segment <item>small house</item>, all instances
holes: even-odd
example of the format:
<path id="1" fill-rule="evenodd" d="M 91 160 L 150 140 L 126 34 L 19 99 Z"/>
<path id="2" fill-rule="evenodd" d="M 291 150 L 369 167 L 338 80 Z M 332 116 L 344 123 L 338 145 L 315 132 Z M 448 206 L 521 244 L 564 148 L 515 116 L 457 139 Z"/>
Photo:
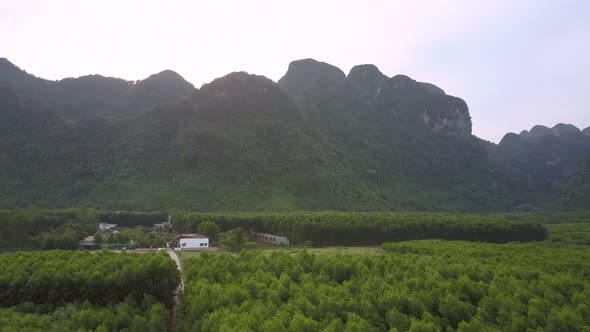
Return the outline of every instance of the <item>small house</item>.
<path id="1" fill-rule="evenodd" d="M 102 231 L 112 231 L 116 229 L 117 225 L 118 224 L 100 223 L 99 224 L 99 229 Z"/>
<path id="2" fill-rule="evenodd" d="M 176 237 L 175 242 L 175 247 L 182 249 L 209 249 L 209 241 L 208 237 L 198 234 L 181 234 Z"/>
<path id="3" fill-rule="evenodd" d="M 169 222 L 165 222 L 161 223 L 158 223 L 154 224 L 153 228 L 156 230 L 163 230 L 170 229 L 171 227 L 171 223 Z"/>
<path id="4" fill-rule="evenodd" d="M 268 243 L 278 245 L 289 245 L 289 241 L 287 237 L 272 234 L 262 233 L 257 233 L 256 236 L 257 242 L 262 243 Z"/>
<path id="5" fill-rule="evenodd" d="M 79 241 L 79 248 L 83 250 L 89 250 L 94 249 L 96 245 L 96 241 L 94 236 L 87 236 L 87 237 Z"/>

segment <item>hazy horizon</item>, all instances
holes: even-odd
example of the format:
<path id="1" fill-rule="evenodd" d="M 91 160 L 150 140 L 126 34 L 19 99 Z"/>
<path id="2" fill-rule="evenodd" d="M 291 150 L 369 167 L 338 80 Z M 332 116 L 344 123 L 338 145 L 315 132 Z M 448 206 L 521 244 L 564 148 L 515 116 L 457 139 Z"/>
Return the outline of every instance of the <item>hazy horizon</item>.
<path id="1" fill-rule="evenodd" d="M 291 60 L 310 58 L 336 65 L 346 73 L 356 64 L 373 63 L 386 75 L 406 74 L 414 79 L 435 84 L 450 94 L 463 98 L 469 106 L 473 124 L 473 134 L 487 140 L 498 142 L 505 133 L 526 130 L 537 124 L 551 127 L 558 123 L 571 123 L 582 129 L 590 126 L 590 111 L 586 94 L 590 88 L 590 25 L 584 14 L 590 12 L 590 2 L 578 1 L 543 3 L 533 1 L 478 3 L 463 0 L 446 3 L 433 1 L 405 2 L 371 1 L 361 4 L 344 1 L 328 1 L 320 3 L 301 1 L 291 5 L 269 1 L 241 2 L 224 1 L 200 2 L 171 1 L 162 6 L 152 1 L 131 1 L 125 2 L 25 1 L 13 2 L 0 0 L 0 33 L 3 43 L 0 55 L 33 75 L 51 80 L 94 74 L 137 80 L 166 69 L 174 70 L 197 87 L 233 71 L 243 71 L 268 77 L 276 82 L 286 71 Z"/>

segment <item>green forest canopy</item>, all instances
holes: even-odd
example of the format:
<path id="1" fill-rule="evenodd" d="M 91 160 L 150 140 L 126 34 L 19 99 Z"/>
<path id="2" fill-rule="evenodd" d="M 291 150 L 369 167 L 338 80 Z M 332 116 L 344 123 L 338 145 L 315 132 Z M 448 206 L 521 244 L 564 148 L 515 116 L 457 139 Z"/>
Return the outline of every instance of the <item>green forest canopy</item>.
<path id="1" fill-rule="evenodd" d="M 197 330 L 206 331 L 230 330 L 283 331 L 434 331 L 456 329 L 463 331 L 499 330 L 522 331 L 526 330 L 579 331 L 590 328 L 590 252 L 585 247 L 548 244 L 492 244 L 439 241 L 412 241 L 384 245 L 382 254 L 315 254 L 304 251 L 290 254 L 280 250 L 267 254 L 262 251 L 245 251 L 239 256 L 232 255 L 204 254 L 187 260 L 184 272 L 187 281 L 182 309 L 185 331 Z"/>

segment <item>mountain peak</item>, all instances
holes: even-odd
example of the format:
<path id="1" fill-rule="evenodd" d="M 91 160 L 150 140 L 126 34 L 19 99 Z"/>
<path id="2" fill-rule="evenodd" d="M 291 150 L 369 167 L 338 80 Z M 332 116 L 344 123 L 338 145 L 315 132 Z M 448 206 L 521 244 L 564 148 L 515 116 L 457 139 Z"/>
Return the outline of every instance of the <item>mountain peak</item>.
<path id="1" fill-rule="evenodd" d="M 169 69 L 167 69 L 158 73 L 150 75 L 150 76 L 139 82 L 142 82 L 152 80 L 177 81 L 181 81 L 186 82 L 186 81 L 181 75 L 174 71 Z"/>
<path id="2" fill-rule="evenodd" d="M 369 81 L 382 80 L 388 79 L 375 65 L 371 64 L 364 64 L 360 65 L 357 65 L 352 68 L 349 73 L 348 78 L 349 80 L 359 79 L 364 81 L 371 80 Z"/>
<path id="3" fill-rule="evenodd" d="M 415 86 L 417 82 L 409 77 L 409 76 L 401 74 L 396 74 L 398 75 L 393 76 L 390 80 L 394 88 L 406 88 Z"/>
<path id="4" fill-rule="evenodd" d="M 371 64 L 366 64 L 362 65 L 358 65 L 353 67 L 347 77 L 347 83 L 354 95 L 360 98 L 368 98 L 376 100 L 381 94 L 384 87 L 386 87 L 385 83 L 388 78 L 375 66 Z"/>
<path id="5" fill-rule="evenodd" d="M 28 73 L 8 60 L 7 58 L 0 58 L 0 83 L 8 86 L 12 85 L 13 82 L 17 82 L 21 83 L 25 81 L 34 80 L 38 78 Z"/>
<path id="6" fill-rule="evenodd" d="M 560 136 L 564 134 L 581 133 L 580 129 L 575 126 L 571 124 L 567 124 L 559 123 L 552 128 L 552 131 L 555 136 Z"/>
<path id="7" fill-rule="evenodd" d="M 504 137 L 500 140 L 499 145 L 502 146 L 507 146 L 512 147 L 516 146 L 521 147 L 524 143 L 522 142 L 526 142 L 523 138 L 523 130 L 520 134 L 516 134 L 512 132 L 510 132 L 504 135 Z"/>
<path id="8" fill-rule="evenodd" d="M 22 71 L 22 69 L 21 69 L 6 58 L 2 58 L 4 57 L 0 58 L 0 69 L 3 70 L 9 69 L 11 70 Z"/>
<path id="9" fill-rule="evenodd" d="M 541 125 L 534 125 L 528 133 L 527 137 L 538 137 L 542 136 L 551 135 L 552 134 L 551 129 L 545 126 Z"/>
<path id="10" fill-rule="evenodd" d="M 218 78 L 207 84 L 204 84 L 199 91 L 205 94 L 210 94 L 218 98 L 222 98 L 234 96 L 243 96 L 254 97 L 261 94 L 268 94 L 272 92 L 279 91 L 279 93 L 283 94 L 279 86 L 271 80 L 263 76 L 251 74 L 241 71 L 239 72 L 233 72 L 222 77 Z"/>
<path id="11" fill-rule="evenodd" d="M 309 89 L 321 89 L 327 87 L 338 86 L 347 78 L 343 71 L 333 65 L 308 58 L 294 61 L 290 63 L 287 73 L 278 81 L 279 86 L 291 96 L 296 96 L 301 95 L 302 91 Z"/>
<path id="12" fill-rule="evenodd" d="M 560 123 L 551 128 L 541 125 L 536 125 L 532 127 L 530 131 L 523 130 L 520 134 L 521 137 L 528 138 L 533 138 L 547 136 L 560 136 L 566 134 L 572 134 L 581 133 L 580 129 L 573 125 L 569 124 Z"/>
<path id="13" fill-rule="evenodd" d="M 137 97 L 149 103 L 156 104 L 167 104 L 176 102 L 185 98 L 192 94 L 196 90 L 194 86 L 177 73 L 171 70 L 164 70 L 164 71 L 154 74 L 143 80 L 137 82 L 133 88 L 133 94 Z"/>

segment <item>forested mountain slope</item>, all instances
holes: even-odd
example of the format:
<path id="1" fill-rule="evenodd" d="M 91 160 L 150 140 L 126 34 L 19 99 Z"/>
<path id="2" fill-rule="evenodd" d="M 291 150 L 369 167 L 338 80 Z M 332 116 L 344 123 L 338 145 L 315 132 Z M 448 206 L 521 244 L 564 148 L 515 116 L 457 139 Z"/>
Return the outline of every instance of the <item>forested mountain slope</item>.
<path id="1" fill-rule="evenodd" d="M 571 176 L 565 179 L 560 187 L 561 201 L 562 205 L 568 208 L 579 209 L 585 208 L 586 209 L 590 208 L 590 158 L 578 170 L 578 171 Z"/>
<path id="2" fill-rule="evenodd" d="M 495 158 L 512 176 L 524 182 L 528 190 L 536 193 L 538 200 L 556 198 L 559 193 L 568 196 L 560 198 L 566 207 L 590 207 L 590 196 L 585 196 L 577 188 L 583 187 L 584 162 L 590 159 L 590 136 L 586 135 L 574 125 L 558 124 L 551 128 L 539 125 L 535 126 L 529 131 L 523 131 L 519 134 L 507 133 L 496 148 L 491 151 Z M 568 179 L 564 186 L 570 189 L 559 188 L 564 179 Z"/>
<path id="3" fill-rule="evenodd" d="M 519 176 L 526 180 L 530 187 L 544 189 L 557 183 L 565 176 L 572 175 L 580 166 L 580 162 L 590 158 L 590 136 L 584 134 L 576 127 L 572 125 L 558 124 L 552 128 L 538 125 L 533 127 L 530 131 L 523 131 L 519 134 L 507 133 L 498 145 L 498 159 L 508 167 L 514 175 Z"/>
<path id="4" fill-rule="evenodd" d="M 446 95 L 443 90 L 431 84 L 417 82 L 404 75 L 397 75 L 391 78 L 386 77 L 373 65 L 354 66 L 347 77 L 333 66 L 310 59 L 292 62 L 288 71 L 279 83 L 297 102 L 301 111 L 307 119 L 324 133 L 333 143 L 344 151 L 343 157 L 352 165 L 355 173 L 383 198 L 394 206 L 413 209 L 468 209 L 474 207 L 480 209 L 503 209 L 518 203 L 524 194 L 520 184 L 509 179 L 488 157 L 487 144 L 471 134 L 471 120 L 466 103 L 459 98 Z"/>
<path id="5" fill-rule="evenodd" d="M 0 59 L 0 183 L 0 208 L 84 206 L 123 209 L 160 209 L 179 208 L 205 211 L 232 210 L 511 210 L 526 206 L 542 208 L 560 192 L 554 184 L 545 196 L 538 194 L 547 191 L 546 183 L 558 184 L 562 177 L 575 173 L 576 164 L 587 149 L 588 133 L 565 126 L 553 127 L 553 138 L 537 138 L 537 132 L 547 133 L 543 128 L 516 136 L 516 144 L 508 144 L 513 135 L 508 135 L 499 146 L 472 136 L 469 111 L 466 103 L 431 84 L 418 82 L 404 75 L 386 77 L 373 65 L 357 65 L 347 75 L 334 66 L 309 59 L 294 61 L 278 84 L 266 78 L 241 72 L 229 74 L 197 89 L 173 71 L 165 71 L 136 82 L 94 75 L 55 81 L 41 79 L 24 72 L 5 59 Z M 536 171 L 549 157 L 536 152 L 537 140 L 551 139 L 550 149 L 571 151 L 567 156 L 559 154 L 560 168 L 554 172 Z"/>

